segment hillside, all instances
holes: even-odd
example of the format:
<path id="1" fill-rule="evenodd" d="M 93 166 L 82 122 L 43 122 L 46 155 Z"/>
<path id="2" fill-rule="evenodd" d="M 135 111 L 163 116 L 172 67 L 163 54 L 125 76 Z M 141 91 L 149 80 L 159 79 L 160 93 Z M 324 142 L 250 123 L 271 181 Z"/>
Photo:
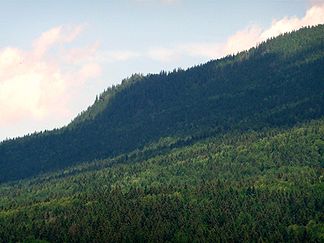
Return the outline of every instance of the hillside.
<path id="1" fill-rule="evenodd" d="M 79 165 L 54 173 L 46 174 L 30 180 L 0 185 L 0 242 L 39 242 L 35 239 L 53 242 L 189 242 L 197 241 L 204 242 L 256 242 L 323 242 L 324 238 L 324 190 L 323 175 L 324 147 L 324 120 L 320 120 L 298 125 L 290 129 L 271 129 L 261 132 L 250 131 L 242 133 L 232 132 L 225 135 L 209 138 L 195 144 L 169 150 L 156 155 L 148 155 L 146 151 L 154 151 L 158 146 L 148 147 L 144 150 L 118 157 Z M 172 147 L 174 140 L 170 139 L 163 142 L 164 146 Z"/>
<path id="2" fill-rule="evenodd" d="M 305 121 L 322 117 L 324 104 L 324 25 L 311 28 L 305 28 L 273 39 L 261 44 L 256 48 L 185 70 L 179 70 L 169 73 L 152 74 L 145 76 L 136 75 L 126 80 L 118 86 L 110 88 L 99 96 L 96 102 L 67 126 L 61 129 L 36 134 L 2 142 L 0 146 L 0 182 L 22 179 L 69 166 L 82 162 L 118 156 L 157 142 L 164 137 L 171 137 L 175 139 L 188 139 L 192 142 L 218 134 L 224 134 L 229 131 L 237 131 L 258 130 L 268 128 L 286 128 Z"/>

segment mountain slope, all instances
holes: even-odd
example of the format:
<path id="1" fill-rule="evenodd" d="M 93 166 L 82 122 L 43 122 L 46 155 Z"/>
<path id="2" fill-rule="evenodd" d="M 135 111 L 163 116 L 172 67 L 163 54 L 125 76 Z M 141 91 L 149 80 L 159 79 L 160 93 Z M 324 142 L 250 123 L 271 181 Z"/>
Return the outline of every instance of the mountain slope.
<path id="1" fill-rule="evenodd" d="M 134 150 L 157 141 L 162 137 L 190 138 L 197 139 L 223 133 L 229 130 L 244 131 L 250 129 L 262 129 L 266 127 L 288 127 L 300 122 L 322 117 L 324 104 L 324 25 L 311 28 L 307 28 L 275 38 L 247 51 L 186 70 L 144 76 L 134 76 L 122 84 L 103 93 L 93 106 L 74 120 L 71 124 L 62 129 L 7 141 L 0 144 L 0 182 L 20 179 L 61 168 L 81 162 L 110 157 Z"/>
<path id="2" fill-rule="evenodd" d="M 271 129 L 261 132 L 232 132 L 225 135 L 209 138 L 200 142 L 144 158 L 141 153 L 129 154 L 129 160 L 120 164 L 121 158 L 108 159 L 80 165 L 32 179 L 0 185 L 0 242 L 33 242 L 38 239 L 54 242 L 194 242 L 324 242 L 324 229 L 323 212 L 324 208 L 323 171 L 324 147 L 324 119 L 305 123 L 289 129 Z M 165 141 L 165 145 L 174 143 Z"/>

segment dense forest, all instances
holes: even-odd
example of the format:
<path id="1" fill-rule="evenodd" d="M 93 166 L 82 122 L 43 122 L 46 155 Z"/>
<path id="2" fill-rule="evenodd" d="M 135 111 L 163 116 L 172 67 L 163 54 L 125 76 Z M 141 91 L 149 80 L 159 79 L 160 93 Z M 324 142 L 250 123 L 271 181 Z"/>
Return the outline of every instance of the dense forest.
<path id="1" fill-rule="evenodd" d="M 89 242 L 172 241 L 176 242 L 209 241 L 251 241 L 294 242 L 303 241 L 324 242 L 324 192 L 323 173 L 324 151 L 324 120 L 319 120 L 297 126 L 288 130 L 272 129 L 261 132 L 230 133 L 206 139 L 200 142 L 156 154 L 151 153 L 159 147 L 167 147 L 172 148 L 176 141 L 170 137 L 153 146 L 117 158 L 97 161 L 83 164 L 54 173 L 50 173 L 32 179 L 0 185 L 0 242 L 14 242 L 26 240 L 46 240 L 50 242 Z"/>
<path id="2" fill-rule="evenodd" d="M 249 50 L 187 69 L 146 75 L 134 75 L 116 86 L 110 87 L 96 98 L 94 104 L 63 128 L 0 142 L 0 242 L 324 242 L 324 24 L 314 27 L 308 27 L 271 39 Z"/>

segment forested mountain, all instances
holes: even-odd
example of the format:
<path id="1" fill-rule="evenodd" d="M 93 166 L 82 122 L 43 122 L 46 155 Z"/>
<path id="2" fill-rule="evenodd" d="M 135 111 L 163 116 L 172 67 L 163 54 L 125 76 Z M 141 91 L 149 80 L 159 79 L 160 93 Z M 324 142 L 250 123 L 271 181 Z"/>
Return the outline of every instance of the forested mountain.
<path id="1" fill-rule="evenodd" d="M 324 25 L 311 28 L 305 28 L 267 41 L 249 50 L 185 70 L 176 70 L 170 73 L 151 74 L 146 76 L 136 75 L 124 80 L 122 84 L 110 88 L 99 96 L 91 107 L 80 115 L 69 125 L 61 129 L 36 134 L 2 142 L 0 146 L 0 182 L 20 179 L 66 167 L 80 162 L 117 156 L 159 141 L 162 137 L 171 137 L 193 142 L 203 138 L 236 130 L 241 132 L 252 129 L 257 130 L 269 128 L 286 128 L 307 120 L 323 117 L 324 98 Z"/>
<path id="2" fill-rule="evenodd" d="M 168 73 L 132 76 L 116 86 L 109 88 L 95 99 L 94 104 L 63 128 L 5 141 L 0 144 L 0 242 L 324 242 L 324 36 L 324 24 L 310 28 L 304 28 L 267 41 L 249 50 L 185 70 L 178 70 Z"/>
<path id="3" fill-rule="evenodd" d="M 87 163 L 57 172 L 18 182 L 0 185 L 0 242 L 189 242 L 324 242 L 324 191 L 323 172 L 324 150 L 324 120 L 319 120 L 301 124 L 290 129 L 268 129 L 263 131 L 233 132 L 203 140 L 192 145 L 172 149 L 175 143 L 174 139 L 168 139 L 157 145 L 150 146 L 141 151 L 134 152 L 120 157 Z M 172 148 L 166 151 L 159 149 L 159 154 L 149 154 L 160 147 Z"/>

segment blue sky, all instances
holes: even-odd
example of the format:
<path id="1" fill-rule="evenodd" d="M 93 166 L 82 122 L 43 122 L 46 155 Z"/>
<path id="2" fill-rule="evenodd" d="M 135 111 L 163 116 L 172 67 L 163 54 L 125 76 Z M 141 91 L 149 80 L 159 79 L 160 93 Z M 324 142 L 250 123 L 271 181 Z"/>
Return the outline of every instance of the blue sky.
<path id="1" fill-rule="evenodd" d="M 51 129 L 66 124 L 76 115 L 93 102 L 95 96 L 109 86 L 120 83 L 122 79 L 134 73 L 152 73 L 162 70 L 171 70 L 178 67 L 184 68 L 249 48 L 269 37 L 307 25 L 323 23 L 324 10 L 323 1 L 289 0 L 229 0 L 225 1 L 199 0 L 179 0 L 79 1 L 19 0 L 0 0 L 0 141 L 8 137 L 20 136 L 38 130 Z"/>

